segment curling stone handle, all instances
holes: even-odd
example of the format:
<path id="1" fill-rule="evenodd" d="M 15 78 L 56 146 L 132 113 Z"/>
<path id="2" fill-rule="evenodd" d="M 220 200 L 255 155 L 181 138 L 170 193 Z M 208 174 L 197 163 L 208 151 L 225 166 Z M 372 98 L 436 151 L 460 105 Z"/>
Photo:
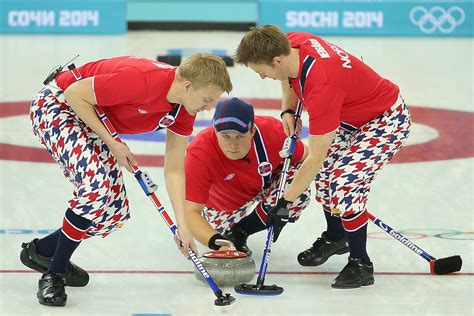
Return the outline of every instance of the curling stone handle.
<path id="1" fill-rule="evenodd" d="M 225 246 L 229 247 L 229 250 L 234 250 L 236 249 L 232 242 L 228 240 L 224 239 L 216 239 L 215 244 L 219 246 Z"/>

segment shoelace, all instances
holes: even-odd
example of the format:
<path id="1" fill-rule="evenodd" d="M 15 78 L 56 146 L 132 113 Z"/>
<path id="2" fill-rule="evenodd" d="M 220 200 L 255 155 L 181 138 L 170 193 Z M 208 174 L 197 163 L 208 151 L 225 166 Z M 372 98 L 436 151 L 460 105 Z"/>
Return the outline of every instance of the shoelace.
<path id="1" fill-rule="evenodd" d="M 62 276 L 55 274 L 53 274 L 48 278 L 45 280 L 47 281 L 51 280 L 50 281 L 51 285 L 49 286 L 65 286 L 65 278 Z"/>
<path id="2" fill-rule="evenodd" d="M 313 244 L 311 248 L 313 249 L 320 246 L 324 245 L 326 242 L 320 237 L 318 237 L 316 241 Z"/>
<path id="3" fill-rule="evenodd" d="M 318 237 L 316 241 L 314 242 L 310 248 L 305 250 L 303 253 L 306 254 L 312 254 L 314 249 L 321 244 L 324 244 L 324 240 L 321 239 L 323 238 Z"/>
<path id="4" fill-rule="evenodd" d="M 349 270 L 350 271 L 359 269 L 358 268 L 358 262 L 356 261 L 349 261 L 349 263 L 345 266 L 341 272 L 341 274 L 344 272 Z"/>

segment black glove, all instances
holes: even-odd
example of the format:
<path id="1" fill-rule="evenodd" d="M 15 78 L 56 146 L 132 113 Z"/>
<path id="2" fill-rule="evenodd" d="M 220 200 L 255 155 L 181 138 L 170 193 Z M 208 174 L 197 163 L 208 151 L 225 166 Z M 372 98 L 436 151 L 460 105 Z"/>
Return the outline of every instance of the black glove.
<path id="1" fill-rule="evenodd" d="M 275 206 L 274 206 L 268 211 L 266 223 L 267 228 L 273 225 L 273 242 L 276 242 L 281 231 L 286 224 L 289 220 L 289 211 L 287 208 L 291 202 L 287 201 L 283 198 L 280 198 Z"/>
<path id="2" fill-rule="evenodd" d="M 227 240 L 229 240 L 220 234 L 216 233 L 209 239 L 208 243 L 208 247 L 213 250 L 219 250 L 221 246 L 216 244 L 216 242 L 218 239 Z"/>

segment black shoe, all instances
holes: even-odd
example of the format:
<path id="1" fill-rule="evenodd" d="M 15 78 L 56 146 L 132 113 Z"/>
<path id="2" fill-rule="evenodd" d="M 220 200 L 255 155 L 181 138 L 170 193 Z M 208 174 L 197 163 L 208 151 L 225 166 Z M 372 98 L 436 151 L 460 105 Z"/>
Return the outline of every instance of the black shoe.
<path id="1" fill-rule="evenodd" d="M 372 263 L 368 264 L 361 261 L 361 259 L 353 258 L 349 257 L 349 262 L 343 269 L 332 283 L 332 288 L 339 289 L 348 289 L 359 288 L 362 286 L 368 286 L 373 285 L 375 281 L 374 276 L 374 271 Z"/>
<path id="2" fill-rule="evenodd" d="M 39 272 L 44 273 L 46 272 L 49 266 L 52 261 L 52 257 L 46 257 L 42 256 L 38 253 L 36 245 L 34 241 L 38 239 L 36 239 L 30 242 L 22 244 L 22 250 L 20 255 L 20 259 L 23 264 L 28 267 Z M 73 287 L 82 287 L 87 285 L 89 281 L 89 276 L 87 272 L 73 263 L 69 262 L 66 268 L 66 285 Z"/>
<path id="3" fill-rule="evenodd" d="M 67 296 L 65 292 L 65 285 L 66 281 L 65 274 L 57 273 L 53 273 L 48 273 L 43 275 L 38 282 L 38 289 L 37 296 L 40 304 L 50 306 L 66 306 Z"/>
<path id="4" fill-rule="evenodd" d="M 322 264 L 326 262 L 332 255 L 337 254 L 343 254 L 349 252 L 349 247 L 347 242 L 345 238 L 339 241 L 329 241 L 326 236 L 326 232 L 323 232 L 321 236 L 316 240 L 310 248 L 298 254 L 297 259 L 300 265 L 305 266 L 317 266 Z"/>
<path id="5" fill-rule="evenodd" d="M 252 251 L 248 248 L 247 243 L 247 239 L 249 235 L 249 234 L 244 231 L 238 224 L 237 224 L 232 227 L 232 228 L 225 232 L 224 232 L 223 236 L 232 242 L 237 250 L 245 253 L 249 256 L 251 256 L 252 255 Z"/>

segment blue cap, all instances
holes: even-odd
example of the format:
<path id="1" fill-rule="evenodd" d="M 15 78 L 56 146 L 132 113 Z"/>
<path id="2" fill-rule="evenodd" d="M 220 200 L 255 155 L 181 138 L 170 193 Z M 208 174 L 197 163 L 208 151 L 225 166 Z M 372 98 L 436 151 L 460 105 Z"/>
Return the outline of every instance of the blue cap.
<path id="1" fill-rule="evenodd" d="M 221 101 L 217 104 L 213 119 L 213 124 L 217 132 L 235 132 L 244 133 L 248 132 L 254 121 L 254 112 L 253 107 L 245 102 L 238 98 L 232 98 L 232 99 Z"/>

